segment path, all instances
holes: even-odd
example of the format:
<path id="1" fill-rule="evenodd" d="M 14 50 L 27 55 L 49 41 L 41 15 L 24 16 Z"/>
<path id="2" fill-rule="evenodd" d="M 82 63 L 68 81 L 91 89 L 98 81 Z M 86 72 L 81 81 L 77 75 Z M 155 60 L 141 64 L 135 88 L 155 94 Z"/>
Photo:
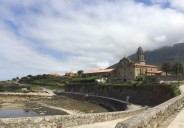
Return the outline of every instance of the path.
<path id="1" fill-rule="evenodd" d="M 184 128 L 184 107 L 176 117 L 167 128 Z M 181 92 L 181 94 L 184 94 L 184 85 L 180 86 L 179 88 Z"/>
<path id="2" fill-rule="evenodd" d="M 82 125 L 70 127 L 66 127 L 69 128 L 115 128 L 116 124 L 125 120 L 131 117 L 131 116 L 127 117 L 121 119 L 117 119 L 115 120 L 102 122 L 90 124 Z M 128 109 L 126 110 L 134 110 L 142 108 L 140 105 L 136 105 L 130 104 L 132 105 L 128 105 Z"/>

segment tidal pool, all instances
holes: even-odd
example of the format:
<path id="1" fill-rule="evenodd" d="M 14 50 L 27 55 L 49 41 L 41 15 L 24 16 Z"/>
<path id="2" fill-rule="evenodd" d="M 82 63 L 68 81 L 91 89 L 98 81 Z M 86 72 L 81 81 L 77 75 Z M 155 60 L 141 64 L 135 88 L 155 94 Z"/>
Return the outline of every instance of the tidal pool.
<path id="1" fill-rule="evenodd" d="M 59 96 L 49 97 L 29 96 L 0 96 L 0 118 L 6 118 L 25 117 L 43 116 L 50 115 L 63 115 L 74 114 L 87 113 L 91 113 L 105 112 L 109 111 L 100 106 L 86 102 L 76 100 L 65 97 Z"/>

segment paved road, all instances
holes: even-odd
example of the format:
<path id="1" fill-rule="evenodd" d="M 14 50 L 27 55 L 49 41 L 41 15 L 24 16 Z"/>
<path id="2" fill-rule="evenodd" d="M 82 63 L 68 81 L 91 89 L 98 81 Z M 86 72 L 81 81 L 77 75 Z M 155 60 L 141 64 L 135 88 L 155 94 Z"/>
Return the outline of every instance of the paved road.
<path id="1" fill-rule="evenodd" d="M 168 127 L 169 128 L 184 128 L 184 107 L 172 122 Z"/>
<path id="2" fill-rule="evenodd" d="M 171 123 L 168 127 L 169 128 L 184 128 L 184 108 L 183 108 L 173 121 Z M 180 86 L 181 95 L 182 94 L 184 94 L 184 85 Z"/>

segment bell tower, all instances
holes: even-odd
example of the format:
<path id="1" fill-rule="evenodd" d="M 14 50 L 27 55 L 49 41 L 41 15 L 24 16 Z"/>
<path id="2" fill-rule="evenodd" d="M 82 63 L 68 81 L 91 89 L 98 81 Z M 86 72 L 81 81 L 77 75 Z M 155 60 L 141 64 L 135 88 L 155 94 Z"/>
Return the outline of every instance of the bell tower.
<path id="1" fill-rule="evenodd" d="M 144 52 L 142 48 L 140 47 L 139 47 L 136 53 L 137 55 L 138 61 L 137 59 L 138 63 L 139 64 L 145 64 L 144 56 Z"/>

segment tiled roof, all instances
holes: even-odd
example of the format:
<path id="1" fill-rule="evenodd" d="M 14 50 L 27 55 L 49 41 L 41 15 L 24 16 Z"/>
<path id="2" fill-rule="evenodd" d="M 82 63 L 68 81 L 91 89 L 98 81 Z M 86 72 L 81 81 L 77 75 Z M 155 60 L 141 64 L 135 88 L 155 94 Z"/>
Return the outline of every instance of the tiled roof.
<path id="1" fill-rule="evenodd" d="M 135 66 L 142 67 L 155 67 L 156 68 L 158 66 L 144 64 L 135 64 Z"/>
<path id="2" fill-rule="evenodd" d="M 101 73 L 110 72 L 115 69 L 101 69 L 99 70 L 92 70 L 88 72 L 83 73 L 85 74 L 89 74 L 96 73 Z"/>
<path id="3" fill-rule="evenodd" d="M 77 73 L 69 72 L 64 73 L 67 74 L 75 74 Z"/>
<path id="4" fill-rule="evenodd" d="M 147 73 L 154 73 L 155 74 L 163 72 L 161 71 L 147 71 Z"/>
<path id="5" fill-rule="evenodd" d="M 52 73 L 48 75 L 55 76 L 62 76 L 60 74 L 56 73 Z"/>

